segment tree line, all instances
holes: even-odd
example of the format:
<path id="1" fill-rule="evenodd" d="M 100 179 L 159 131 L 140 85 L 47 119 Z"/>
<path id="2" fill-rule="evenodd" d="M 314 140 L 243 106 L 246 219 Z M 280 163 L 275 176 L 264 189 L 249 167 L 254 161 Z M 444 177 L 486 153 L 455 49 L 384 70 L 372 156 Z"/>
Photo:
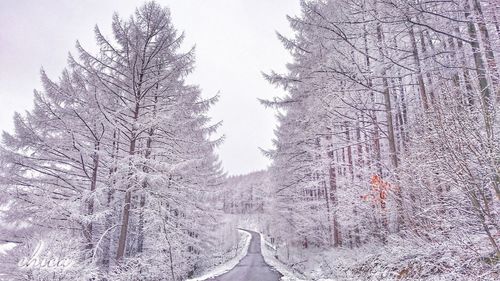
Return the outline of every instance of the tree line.
<path id="1" fill-rule="evenodd" d="M 269 82 L 288 91 L 286 96 L 261 101 L 265 105 L 276 110 L 279 122 L 273 148 L 263 152 L 274 161 L 270 169 L 273 192 L 272 208 L 269 214 L 270 235 L 278 240 L 282 248 L 358 248 L 364 245 L 385 245 L 392 239 L 421 242 L 425 245 L 437 245 L 441 242 L 452 242 L 477 256 L 481 249 L 488 249 L 490 258 L 499 259 L 500 141 L 500 126 L 498 110 L 500 104 L 499 63 L 500 35 L 498 2 L 484 0 L 426 1 L 337 0 L 319 1 L 301 1 L 302 12 L 300 16 L 288 17 L 296 36 L 290 38 L 277 34 L 293 58 L 286 74 L 272 73 L 263 74 Z"/>

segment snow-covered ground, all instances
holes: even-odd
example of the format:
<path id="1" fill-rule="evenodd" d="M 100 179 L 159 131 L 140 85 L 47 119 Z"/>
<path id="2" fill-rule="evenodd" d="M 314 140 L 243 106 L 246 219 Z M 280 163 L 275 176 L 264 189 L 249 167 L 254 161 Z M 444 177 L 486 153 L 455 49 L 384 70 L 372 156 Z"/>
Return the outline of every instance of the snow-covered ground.
<path id="1" fill-rule="evenodd" d="M 187 281 L 200 281 L 212 278 L 223 274 L 229 271 L 235 267 L 239 263 L 241 259 L 247 255 L 248 249 L 251 239 L 251 235 L 247 232 L 242 230 L 238 230 L 241 236 L 239 244 L 239 249 L 238 254 L 227 262 L 217 266 L 198 277 L 186 280 Z"/>
<path id="2" fill-rule="evenodd" d="M 6 254 L 6 252 L 10 250 L 16 246 L 16 244 L 12 243 L 8 243 L 4 244 L 0 244 L 0 255 L 2 255 Z"/>
<path id="3" fill-rule="evenodd" d="M 298 273 L 294 272 L 288 267 L 280 261 L 275 257 L 275 251 L 276 247 L 269 242 L 269 241 L 265 239 L 264 235 L 260 232 L 261 240 L 261 248 L 262 254 L 266 262 L 267 263 L 281 273 L 284 276 L 280 279 L 283 281 L 306 281 L 303 276 Z"/>
<path id="4" fill-rule="evenodd" d="M 261 251 L 265 261 L 283 275 L 281 281 L 299 281 L 312 280 L 316 281 L 361 280 L 424 280 L 442 281 L 455 280 L 500 280 L 500 262 L 493 266 L 489 266 L 474 255 L 464 250 L 464 246 L 455 240 L 443 240 L 439 243 L 430 244 L 426 241 L 415 238 L 402 238 L 396 235 L 390 236 L 387 244 L 375 243 L 352 249 L 346 247 L 331 249 L 323 249 L 311 247 L 307 249 L 290 247 L 288 251 L 283 247 L 277 248 L 264 233 L 262 219 L 259 215 L 247 215 L 238 217 L 238 227 L 261 233 Z M 485 250 L 477 253 L 484 257 L 491 256 L 487 243 L 482 235 L 475 237 L 468 237 L 469 241 L 475 248 Z"/>
<path id="5" fill-rule="evenodd" d="M 322 281 L 345 280 L 382 280 L 386 281 L 395 280 L 429 280 L 433 281 L 464 280 L 500 280 L 500 262 L 493 266 L 488 266 L 482 261 L 452 243 L 433 244 L 433 246 L 418 243 L 415 239 L 411 240 L 394 237 L 387 245 L 367 245 L 357 249 L 341 248 L 327 250 L 315 248 L 303 249 L 290 248 L 290 259 L 285 261 L 278 260 L 273 246 L 267 240 L 263 245 L 263 254 L 267 262 L 281 272 L 284 276 L 282 281 L 297 281 L 307 280 Z M 285 249 L 281 249 L 278 255 L 281 259 L 286 259 Z M 477 240 L 473 242 L 477 246 L 483 242 Z M 486 252 L 480 254 L 486 256 Z"/>

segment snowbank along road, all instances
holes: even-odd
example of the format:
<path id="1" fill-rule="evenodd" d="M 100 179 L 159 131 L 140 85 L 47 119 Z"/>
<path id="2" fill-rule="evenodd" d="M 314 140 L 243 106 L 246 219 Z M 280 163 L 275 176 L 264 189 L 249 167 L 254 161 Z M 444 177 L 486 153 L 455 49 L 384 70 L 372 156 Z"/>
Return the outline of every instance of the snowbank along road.
<path id="1" fill-rule="evenodd" d="M 247 255 L 230 271 L 222 275 L 207 280 L 210 281 L 279 281 L 282 275 L 266 263 L 261 252 L 261 242 L 260 235 L 257 233 L 252 231 L 248 231 L 251 235 L 251 239 Z"/>

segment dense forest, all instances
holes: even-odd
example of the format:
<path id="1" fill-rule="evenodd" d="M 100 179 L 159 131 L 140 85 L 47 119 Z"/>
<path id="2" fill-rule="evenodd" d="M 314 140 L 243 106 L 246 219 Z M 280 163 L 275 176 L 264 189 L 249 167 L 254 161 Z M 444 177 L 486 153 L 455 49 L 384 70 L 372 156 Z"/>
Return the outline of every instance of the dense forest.
<path id="1" fill-rule="evenodd" d="M 478 0 L 428 1 L 331 0 L 327 1 L 302 1 L 302 15 L 288 18 L 297 35 L 292 38 L 278 37 L 293 56 L 286 74 L 269 73 L 264 76 L 273 84 L 287 90 L 287 96 L 262 101 L 265 105 L 276 109 L 280 124 L 276 132 L 275 147 L 264 152 L 274 161 L 270 169 L 273 200 L 269 208 L 270 232 L 282 245 L 284 260 L 303 270 L 308 267 L 300 264 L 307 249 L 356 249 L 367 254 L 375 246 L 377 255 L 397 257 L 383 259 L 374 255 L 348 269 L 362 271 L 369 265 L 376 267 L 381 264 L 398 277 L 428 278 L 429 274 L 444 274 L 453 280 L 496 276 L 487 274 L 490 270 L 498 275 L 500 232 L 500 121 L 498 111 L 500 107 L 499 60 L 500 53 L 499 2 Z M 331 268 L 347 266 L 331 259 Z M 388 260 L 400 263 L 392 265 L 382 264 Z"/>

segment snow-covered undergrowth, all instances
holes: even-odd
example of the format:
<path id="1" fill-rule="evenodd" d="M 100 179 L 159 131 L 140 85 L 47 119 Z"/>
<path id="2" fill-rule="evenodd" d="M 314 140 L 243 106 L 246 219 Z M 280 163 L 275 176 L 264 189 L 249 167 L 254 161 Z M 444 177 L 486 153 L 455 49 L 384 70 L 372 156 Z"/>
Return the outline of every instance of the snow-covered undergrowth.
<path id="1" fill-rule="evenodd" d="M 437 281 L 460 280 L 500 280 L 500 265 L 491 260 L 485 259 L 478 259 L 474 253 L 464 250 L 463 246 L 456 243 L 443 243 L 423 244 L 413 240 L 406 240 L 399 238 L 394 238 L 386 246 L 380 245 L 365 246 L 357 249 L 342 248 L 330 250 L 310 248 L 305 250 L 290 248 L 287 253 L 285 249 L 279 249 L 273 253 L 270 247 L 263 248 L 267 261 L 280 270 L 287 267 L 293 270 L 289 272 L 301 272 L 306 280 L 319 280 L 323 281 L 332 280 L 433 280 Z M 294 276 L 282 280 L 300 280 Z M 483 256 L 489 256 L 486 251 Z"/>
<path id="2" fill-rule="evenodd" d="M 7 251 L 8 251 L 15 247 L 15 244 L 13 243 L 7 243 L 3 244 L 0 244 L 0 255 L 3 255 L 7 253 Z"/>
<path id="3" fill-rule="evenodd" d="M 223 274 L 229 271 L 235 267 L 239 263 L 241 259 L 247 255 L 248 249 L 251 239 L 251 235 L 247 232 L 242 230 L 238 230 L 240 237 L 239 242 L 236 248 L 236 255 L 232 257 L 226 257 L 227 261 L 212 268 L 207 270 L 198 277 L 192 278 L 185 281 L 200 281 L 215 277 Z"/>
<path id="4" fill-rule="evenodd" d="M 304 276 L 299 273 L 294 271 L 284 263 L 277 259 L 276 254 L 276 247 L 267 240 L 265 239 L 264 235 L 260 232 L 261 242 L 261 251 L 265 261 L 271 266 L 281 273 L 284 276 L 280 279 L 283 281 L 305 281 Z"/>

